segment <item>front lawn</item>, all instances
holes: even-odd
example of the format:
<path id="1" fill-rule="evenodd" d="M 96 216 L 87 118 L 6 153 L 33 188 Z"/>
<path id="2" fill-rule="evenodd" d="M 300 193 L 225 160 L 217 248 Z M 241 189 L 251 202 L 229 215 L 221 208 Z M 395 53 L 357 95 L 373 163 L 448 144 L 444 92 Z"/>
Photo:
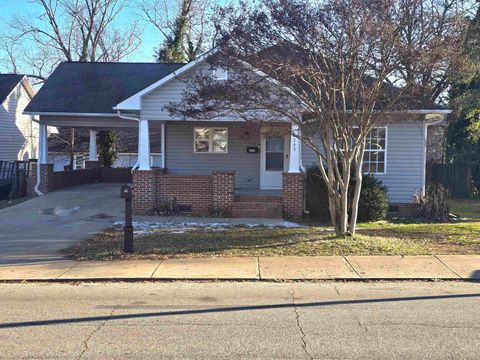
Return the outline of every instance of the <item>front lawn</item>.
<path id="1" fill-rule="evenodd" d="M 110 230 L 96 235 L 90 239 L 64 250 L 67 255 L 79 260 L 91 260 L 129 258 L 159 259 L 170 257 L 239 256 L 271 256 L 294 255 L 306 256 L 321 255 L 400 255 L 449 254 L 480 254 L 480 222 L 471 221 L 444 224 L 385 222 L 359 224 L 358 234 L 353 238 L 340 239 L 335 237 L 332 229 L 320 226 L 284 228 L 252 227 L 187 227 L 183 229 L 161 228 L 135 235 L 135 255 L 126 255 L 121 251 L 123 238 L 120 230 Z"/>

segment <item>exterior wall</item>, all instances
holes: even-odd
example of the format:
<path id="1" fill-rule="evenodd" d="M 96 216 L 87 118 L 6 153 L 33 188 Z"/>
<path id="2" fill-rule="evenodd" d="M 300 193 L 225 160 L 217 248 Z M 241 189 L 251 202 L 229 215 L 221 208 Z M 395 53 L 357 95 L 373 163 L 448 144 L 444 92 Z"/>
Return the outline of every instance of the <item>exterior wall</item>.
<path id="1" fill-rule="evenodd" d="M 32 121 L 33 116 L 21 114 L 31 99 L 23 85 L 19 84 L 4 102 L 0 106 L 0 160 L 27 160 L 31 158 L 36 158 L 38 142 L 38 124 Z"/>
<path id="2" fill-rule="evenodd" d="M 403 123 L 392 123 L 386 124 L 387 128 L 387 155 L 386 174 L 376 175 L 388 188 L 389 196 L 389 200 L 392 204 L 413 203 L 413 194 L 420 191 L 424 185 L 425 171 L 425 130 L 423 121 L 412 121 Z M 316 157 L 312 151 L 305 146 L 302 146 L 302 160 L 305 167 L 317 162 Z"/>
<path id="3" fill-rule="evenodd" d="M 175 122 L 177 123 L 166 123 L 166 167 L 170 174 L 208 175 L 215 171 L 236 171 L 235 180 L 237 189 L 259 189 L 260 185 L 260 153 L 247 153 L 246 148 L 249 146 L 259 146 L 260 138 L 260 133 L 245 127 L 247 125 L 240 123 L 216 122 Z M 194 153 L 193 131 L 195 126 L 220 127 L 224 127 L 228 128 L 228 153 L 224 154 L 202 153 Z"/>
<path id="4" fill-rule="evenodd" d="M 142 97 L 142 103 L 141 118 L 149 120 L 174 120 L 175 118 L 171 117 L 168 111 L 165 107 L 171 103 L 180 102 L 184 93 L 188 88 L 187 79 L 191 78 L 196 73 L 210 73 L 210 65 L 206 63 L 203 63 L 188 71 L 178 78 L 170 81 L 160 88 Z M 222 120 L 232 121 L 240 119 L 231 116 L 223 117 Z"/>

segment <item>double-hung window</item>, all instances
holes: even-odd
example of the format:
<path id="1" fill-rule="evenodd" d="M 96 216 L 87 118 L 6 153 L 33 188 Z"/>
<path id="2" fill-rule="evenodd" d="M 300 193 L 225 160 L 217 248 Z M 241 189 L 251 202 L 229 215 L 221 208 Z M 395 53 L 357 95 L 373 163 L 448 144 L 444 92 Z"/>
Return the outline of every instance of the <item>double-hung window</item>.
<path id="1" fill-rule="evenodd" d="M 228 128 L 204 127 L 194 127 L 194 153 L 228 153 Z"/>
<path id="2" fill-rule="evenodd" d="M 386 174 L 386 157 L 387 135 L 387 127 L 378 127 L 371 130 L 366 139 L 363 162 L 363 173 L 380 174 Z"/>

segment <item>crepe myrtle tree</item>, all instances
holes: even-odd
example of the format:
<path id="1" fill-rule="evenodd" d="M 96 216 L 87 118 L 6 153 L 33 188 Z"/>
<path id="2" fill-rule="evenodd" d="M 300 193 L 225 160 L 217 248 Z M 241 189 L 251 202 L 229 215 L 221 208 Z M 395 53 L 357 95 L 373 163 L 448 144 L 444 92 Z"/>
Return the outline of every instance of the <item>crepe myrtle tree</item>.
<path id="1" fill-rule="evenodd" d="M 291 132 L 317 155 L 320 171 L 328 189 L 329 210 L 332 224 L 338 236 L 354 235 L 356 226 L 362 179 L 363 155 L 369 132 L 394 112 L 405 109 L 417 100 L 409 95 L 417 92 L 416 82 L 423 79 L 424 71 L 445 73 L 453 62 L 460 63 L 463 28 L 463 17 L 453 10 L 443 12 L 422 10 L 415 14 L 411 14 L 413 0 L 328 0 L 320 2 L 305 0 L 263 0 L 260 6 L 252 8 L 245 4 L 236 9 L 224 8 L 218 15 L 216 26 L 219 36 L 216 49 L 207 57 L 212 69 L 227 69 L 229 77 L 220 81 L 211 76 L 211 71 L 201 71 L 185 80 L 189 83 L 181 101 L 167 106 L 172 115 L 193 119 L 213 119 L 229 115 L 238 116 L 248 121 L 286 121 L 298 126 L 300 132 Z M 406 34 L 408 24 L 419 20 L 433 22 L 442 29 L 429 32 L 428 36 Z M 406 41 L 413 41 L 413 35 L 415 51 L 405 51 Z M 408 79 L 402 74 L 408 62 Z M 442 57 L 433 55 L 441 49 Z"/>

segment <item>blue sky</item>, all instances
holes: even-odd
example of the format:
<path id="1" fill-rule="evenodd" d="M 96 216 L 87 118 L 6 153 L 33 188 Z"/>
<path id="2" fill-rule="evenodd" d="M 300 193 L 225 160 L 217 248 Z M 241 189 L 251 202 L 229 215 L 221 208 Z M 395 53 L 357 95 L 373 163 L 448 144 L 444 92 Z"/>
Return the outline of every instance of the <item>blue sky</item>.
<path id="1" fill-rule="evenodd" d="M 6 23 L 13 16 L 17 14 L 24 16 L 39 14 L 40 9 L 38 5 L 32 4 L 27 0 L 0 0 L 0 35 L 4 32 L 8 31 L 8 27 Z M 131 56 L 124 61 L 138 61 L 149 62 L 154 61 L 154 49 L 162 40 L 160 33 L 154 28 L 145 24 L 141 25 L 145 25 L 145 29 L 142 36 L 142 43 L 139 49 Z M 138 19 L 136 8 L 133 5 L 133 1 L 128 1 L 129 5 L 123 11 L 123 12 L 118 20 L 117 26 L 120 26 L 128 24 L 134 19 Z"/>

